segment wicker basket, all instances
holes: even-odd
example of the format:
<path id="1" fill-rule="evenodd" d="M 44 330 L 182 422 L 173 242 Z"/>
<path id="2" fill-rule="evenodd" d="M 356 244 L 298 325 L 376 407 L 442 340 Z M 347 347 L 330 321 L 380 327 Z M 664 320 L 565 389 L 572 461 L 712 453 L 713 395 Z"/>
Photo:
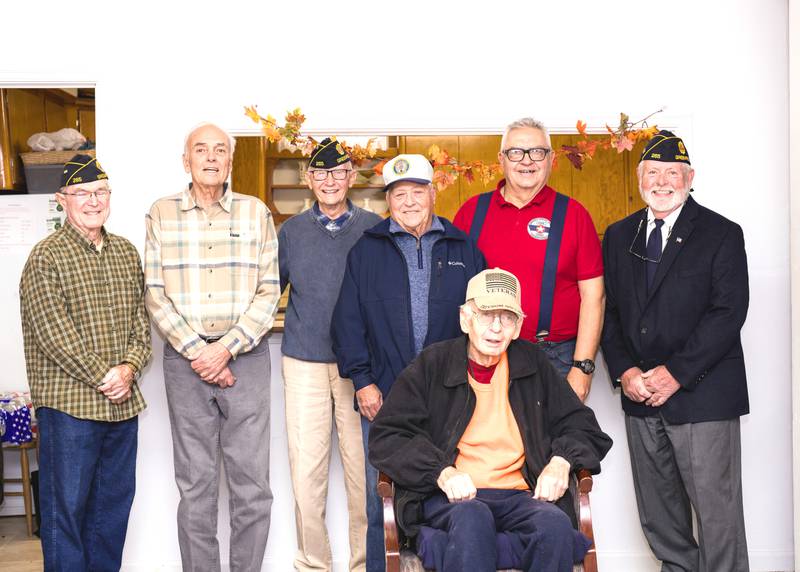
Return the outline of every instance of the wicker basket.
<path id="1" fill-rule="evenodd" d="M 43 165 L 62 164 L 62 165 L 77 154 L 85 154 L 95 158 L 95 149 L 87 149 L 83 150 L 76 150 L 54 151 L 20 153 L 24 165 Z"/>

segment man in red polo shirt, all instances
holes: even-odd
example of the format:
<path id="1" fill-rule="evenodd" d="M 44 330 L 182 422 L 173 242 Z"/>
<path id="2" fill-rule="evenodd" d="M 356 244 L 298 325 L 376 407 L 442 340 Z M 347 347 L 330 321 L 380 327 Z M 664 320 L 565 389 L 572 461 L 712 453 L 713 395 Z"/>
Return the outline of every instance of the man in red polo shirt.
<path id="1" fill-rule="evenodd" d="M 536 342 L 582 400 L 588 396 L 602 327 L 604 307 L 603 265 L 600 244 L 591 216 L 580 203 L 557 193 L 546 184 L 552 169 L 553 157 L 549 134 L 543 124 L 531 118 L 524 118 L 510 124 L 505 131 L 498 156 L 505 177 L 493 192 L 472 197 L 458 210 L 453 223 L 475 238 L 490 267 L 499 267 L 515 274 L 522 284 L 522 307 L 526 315 L 520 337 Z"/>

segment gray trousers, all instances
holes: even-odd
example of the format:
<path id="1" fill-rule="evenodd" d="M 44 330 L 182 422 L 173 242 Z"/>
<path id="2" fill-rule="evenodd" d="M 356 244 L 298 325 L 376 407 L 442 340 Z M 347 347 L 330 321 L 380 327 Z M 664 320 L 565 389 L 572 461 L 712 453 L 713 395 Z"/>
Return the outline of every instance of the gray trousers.
<path id="1" fill-rule="evenodd" d="M 270 362 L 267 342 L 265 338 L 257 347 L 229 362 L 229 366 L 237 380 L 233 386 L 223 389 L 205 382 L 192 370 L 190 361 L 179 354 L 167 342 L 164 352 L 164 374 L 172 432 L 175 476 L 180 495 L 177 517 L 179 543 L 184 571 L 213 572 L 220 570 L 219 544 L 216 539 L 220 461 L 224 464 L 230 496 L 230 571 L 235 572 L 258 572 L 261 568 L 269 531 L 272 494 L 269 485 L 269 466 Z"/>
<path id="2" fill-rule="evenodd" d="M 741 477 L 740 419 L 675 425 L 667 423 L 660 415 L 642 418 L 626 415 L 626 427 L 638 510 L 643 531 L 654 554 L 662 563 L 662 572 L 747 572 L 749 568 L 743 511 Z M 695 511 L 698 527 L 698 542 L 694 538 L 692 530 L 692 507 Z"/>

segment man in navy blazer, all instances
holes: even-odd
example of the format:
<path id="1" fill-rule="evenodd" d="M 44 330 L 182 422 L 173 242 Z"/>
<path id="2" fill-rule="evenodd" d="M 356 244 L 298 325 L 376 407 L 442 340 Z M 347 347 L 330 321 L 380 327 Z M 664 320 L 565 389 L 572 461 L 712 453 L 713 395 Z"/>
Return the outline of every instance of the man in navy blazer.
<path id="1" fill-rule="evenodd" d="M 668 131 L 661 131 L 648 142 L 637 169 L 641 196 L 649 207 L 609 226 L 603 242 L 607 302 L 602 347 L 611 379 L 620 386 L 640 521 L 654 555 L 663 562 L 662 571 L 745 571 L 749 569 L 742 504 L 739 417 L 750 412 L 740 331 L 746 318 L 749 299 L 746 255 L 741 227 L 697 203 L 689 194 L 694 173 L 683 141 Z M 692 508 L 697 516 L 698 539 L 692 534 Z"/>

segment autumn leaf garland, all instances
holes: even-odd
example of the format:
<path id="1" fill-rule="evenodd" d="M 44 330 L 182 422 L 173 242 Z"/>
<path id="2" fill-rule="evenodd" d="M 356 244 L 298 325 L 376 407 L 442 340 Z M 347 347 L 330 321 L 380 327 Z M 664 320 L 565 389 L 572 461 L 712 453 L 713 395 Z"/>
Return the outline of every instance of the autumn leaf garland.
<path id="1" fill-rule="evenodd" d="M 575 169 L 581 170 L 585 162 L 592 159 L 599 149 L 614 149 L 619 153 L 632 150 L 636 142 L 648 140 L 658 132 L 657 125 L 649 126 L 647 120 L 663 110 L 659 110 L 638 121 L 632 123 L 628 115 L 620 112 L 620 121 L 616 128 L 605 125 L 609 137 L 602 139 L 590 139 L 585 121 L 577 120 L 576 129 L 580 138 L 575 145 L 564 145 L 553 151 L 556 161 L 563 155 Z M 477 161 L 460 162 L 438 146 L 433 144 L 427 151 L 434 168 L 433 184 L 438 192 L 453 185 L 460 175 L 469 183 L 479 180 L 485 185 L 502 172 L 500 164 Z M 265 137 L 271 142 L 276 143 L 282 140 L 299 150 L 303 156 L 310 156 L 318 142 L 312 137 L 301 133 L 301 128 L 306 119 L 299 108 L 286 113 L 283 127 L 279 125 L 272 115 L 261 116 L 253 105 L 245 109 L 245 115 L 260 125 Z M 378 149 L 375 138 L 371 138 L 365 147 L 358 144 L 351 146 L 344 141 L 339 141 L 356 166 L 375 157 Z M 381 174 L 385 160 L 375 165 L 373 169 L 376 174 Z"/>

